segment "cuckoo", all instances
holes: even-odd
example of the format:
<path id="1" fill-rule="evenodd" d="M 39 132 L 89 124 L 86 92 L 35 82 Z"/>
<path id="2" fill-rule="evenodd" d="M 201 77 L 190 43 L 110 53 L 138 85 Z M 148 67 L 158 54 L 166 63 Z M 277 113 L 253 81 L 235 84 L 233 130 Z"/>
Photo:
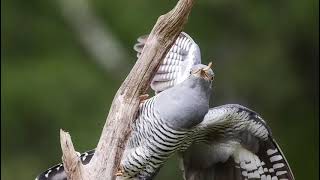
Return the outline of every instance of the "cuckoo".
<path id="1" fill-rule="evenodd" d="M 212 85 L 214 78 L 214 74 L 211 68 L 211 62 L 208 66 L 201 64 L 200 48 L 188 34 L 182 32 L 162 61 L 151 83 L 151 87 L 156 95 L 146 100 L 140 105 L 137 118 L 133 123 L 132 132 L 123 155 L 117 175 L 127 179 L 134 179 L 149 180 L 155 177 L 168 158 L 178 152 L 181 166 L 182 175 L 185 180 L 211 180 L 264 179 L 268 180 L 281 179 L 293 180 L 294 176 L 284 155 L 272 135 L 269 127 L 259 114 L 243 106 L 236 104 L 230 104 L 209 108 L 209 101 L 212 90 Z M 62 164 L 58 164 L 39 175 L 36 180 L 61 180 L 66 179 Z M 146 35 L 139 38 L 134 47 L 139 58 L 148 36 Z M 87 165 L 94 153 L 94 149 L 80 155 L 82 163 Z"/>

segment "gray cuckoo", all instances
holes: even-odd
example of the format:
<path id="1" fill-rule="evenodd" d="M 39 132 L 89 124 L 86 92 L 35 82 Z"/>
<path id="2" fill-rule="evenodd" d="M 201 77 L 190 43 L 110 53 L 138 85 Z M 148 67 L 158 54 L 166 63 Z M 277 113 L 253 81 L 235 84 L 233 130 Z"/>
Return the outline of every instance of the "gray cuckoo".
<path id="1" fill-rule="evenodd" d="M 137 118 L 134 122 L 129 140 L 120 164 L 120 171 L 116 174 L 124 179 L 134 179 L 149 180 L 154 178 L 162 166 L 170 156 L 177 152 L 180 156 L 182 175 L 185 180 L 216 180 L 261 179 L 269 180 L 282 179 L 294 180 L 294 176 L 284 155 L 272 136 L 271 131 L 264 120 L 255 112 L 238 104 L 230 104 L 209 108 L 209 102 L 214 74 L 210 67 L 201 64 L 200 49 L 190 36 L 182 32 L 163 60 L 151 83 L 151 87 L 157 94 L 151 98 L 146 100 L 140 105 Z M 62 164 L 58 164 L 39 175 L 36 180 L 62 180 L 66 179 Z M 134 47 L 139 58 L 148 36 L 141 36 Z M 84 164 L 88 164 L 94 153 L 94 149 L 79 156 Z"/>

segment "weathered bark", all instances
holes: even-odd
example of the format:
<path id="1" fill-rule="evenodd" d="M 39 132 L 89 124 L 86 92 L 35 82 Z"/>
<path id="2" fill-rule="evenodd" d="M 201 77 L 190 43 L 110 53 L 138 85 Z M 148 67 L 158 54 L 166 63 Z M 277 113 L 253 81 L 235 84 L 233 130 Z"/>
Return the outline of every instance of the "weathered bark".
<path id="1" fill-rule="evenodd" d="M 84 180 L 86 176 L 85 174 L 84 167 L 81 162 L 78 155 L 77 155 L 72 143 L 71 138 L 68 132 L 66 132 L 61 129 L 60 130 L 60 141 L 63 154 L 62 159 L 63 163 L 64 161 L 64 166 L 66 174 L 67 174 L 67 178 L 70 179 Z"/>
<path id="2" fill-rule="evenodd" d="M 139 96 L 145 93 L 149 86 L 150 82 L 160 63 L 182 30 L 184 25 L 187 21 L 190 12 L 193 5 L 193 0 L 179 0 L 175 8 L 166 14 L 159 17 L 148 38 L 141 55 L 125 80 L 117 92 L 114 98 L 95 153 L 89 164 L 85 166 L 84 170 L 87 177 L 82 176 L 82 178 L 96 180 L 110 180 L 119 179 L 114 175 L 118 169 L 121 158 L 128 138 L 131 130 L 130 128 L 132 123 L 135 118 L 139 103 Z M 64 156 L 67 156 L 66 152 L 63 152 Z M 61 144 L 66 142 L 61 141 Z M 73 171 L 66 171 L 72 173 Z"/>

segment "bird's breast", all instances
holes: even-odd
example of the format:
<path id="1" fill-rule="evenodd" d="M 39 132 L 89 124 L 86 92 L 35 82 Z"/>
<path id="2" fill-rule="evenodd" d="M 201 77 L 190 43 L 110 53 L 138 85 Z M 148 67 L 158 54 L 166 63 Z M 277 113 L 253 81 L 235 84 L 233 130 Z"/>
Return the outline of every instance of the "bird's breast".
<path id="1" fill-rule="evenodd" d="M 208 99 L 201 97 L 201 94 L 193 92 L 182 92 L 171 96 L 163 102 L 161 98 L 159 102 L 155 109 L 161 114 L 161 119 L 167 123 L 170 127 L 177 130 L 184 129 L 189 129 L 198 124 L 202 121 L 205 115 L 208 111 L 209 107 Z"/>

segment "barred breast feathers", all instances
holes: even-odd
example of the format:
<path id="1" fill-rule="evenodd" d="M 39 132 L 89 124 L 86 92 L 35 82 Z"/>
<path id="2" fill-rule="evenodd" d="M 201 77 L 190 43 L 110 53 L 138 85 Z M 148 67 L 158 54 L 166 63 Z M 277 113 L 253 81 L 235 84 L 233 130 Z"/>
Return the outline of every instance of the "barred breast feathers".
<path id="1" fill-rule="evenodd" d="M 132 135 L 129 140 L 128 148 L 125 150 L 121 165 L 126 173 L 125 176 L 130 177 L 137 177 L 141 178 L 152 177 L 162 165 L 182 144 L 187 132 L 179 131 L 175 130 L 171 128 L 163 121 L 161 119 L 157 112 L 154 109 L 154 103 L 158 97 L 156 96 L 149 99 L 140 106 L 139 111 L 140 115 L 133 125 L 133 129 Z"/>

